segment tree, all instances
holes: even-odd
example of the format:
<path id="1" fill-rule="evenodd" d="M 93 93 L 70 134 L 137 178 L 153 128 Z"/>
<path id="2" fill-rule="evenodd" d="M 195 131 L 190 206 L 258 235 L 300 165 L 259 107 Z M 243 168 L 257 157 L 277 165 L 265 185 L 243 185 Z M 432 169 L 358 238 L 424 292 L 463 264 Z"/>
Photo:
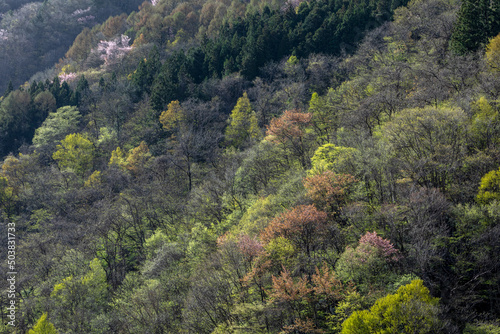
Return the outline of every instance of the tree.
<path id="1" fill-rule="evenodd" d="M 284 333 L 296 333 L 297 331 L 309 333 L 324 333 L 320 328 L 325 326 L 325 319 L 334 307 L 355 291 L 353 284 L 344 284 L 328 266 L 324 263 L 321 268 L 315 267 L 315 273 L 309 276 L 305 275 L 295 280 L 288 270 L 284 269 L 278 277 L 272 275 L 272 288 L 270 295 L 269 303 L 279 306 L 283 313 L 282 317 L 288 325 L 284 326 Z M 291 314 L 288 320 L 284 315 L 287 313 Z"/>
<path id="2" fill-rule="evenodd" d="M 82 101 L 86 97 L 87 97 L 90 92 L 89 84 L 87 80 L 84 75 L 81 75 L 78 80 L 76 88 L 72 97 L 71 105 L 75 105 L 79 106 Z"/>
<path id="3" fill-rule="evenodd" d="M 328 170 L 320 174 L 304 178 L 304 184 L 309 196 L 319 208 L 333 213 L 334 214 L 339 214 L 339 210 L 346 204 L 356 179 L 352 175 L 346 174 L 337 174 Z"/>
<path id="4" fill-rule="evenodd" d="M 281 117 L 272 119 L 267 128 L 266 139 L 271 142 L 280 145 L 285 151 L 290 153 L 298 159 L 303 168 L 308 167 L 308 157 L 312 145 L 308 137 L 306 128 L 311 124 L 312 114 L 308 113 L 302 113 L 298 111 L 288 111 L 288 110 L 283 113 Z"/>
<path id="5" fill-rule="evenodd" d="M 128 333 L 137 332 L 164 333 L 175 331 L 177 323 L 178 307 L 173 301 L 165 284 L 156 279 L 140 280 L 132 274 L 129 274 L 123 284 L 118 291 L 113 303 L 119 318 L 120 324 Z M 135 286 L 133 279 L 138 280 L 140 285 Z"/>
<path id="6" fill-rule="evenodd" d="M 136 175 L 142 170 L 146 167 L 147 162 L 151 159 L 151 152 L 150 154 L 148 146 L 143 140 L 139 146 L 135 147 L 130 151 L 128 156 L 126 159 L 126 163 L 125 167 L 129 170 Z"/>
<path id="7" fill-rule="evenodd" d="M 356 156 L 359 152 L 356 148 L 338 146 L 328 143 L 317 148 L 311 160 L 312 167 L 308 172 L 308 176 L 316 175 L 328 170 L 335 172 L 335 173 L 352 174 L 356 171 Z"/>
<path id="8" fill-rule="evenodd" d="M 75 132 L 78 128 L 78 124 L 81 118 L 79 111 L 75 106 L 66 106 L 60 108 L 55 112 L 49 114 L 42 124 L 35 132 L 33 139 L 33 144 L 37 147 L 45 145 L 51 145 L 60 140 L 70 133 Z"/>
<path id="9" fill-rule="evenodd" d="M 17 197 L 15 193 L 13 188 L 9 185 L 9 181 L 5 176 L 0 176 L 0 209 L 5 213 L 8 218 L 14 213 L 14 206 L 16 197 Z"/>
<path id="10" fill-rule="evenodd" d="M 69 134 L 62 140 L 60 145 L 57 145 L 57 151 L 52 156 L 54 160 L 56 160 L 60 168 L 67 168 L 73 170 L 78 175 L 82 177 L 91 169 L 93 163 L 95 148 L 92 142 L 82 135 L 80 134 Z"/>
<path id="11" fill-rule="evenodd" d="M 347 281 L 351 280 L 361 289 L 365 290 L 370 287 L 376 286 L 383 287 L 391 280 L 391 270 L 390 265 L 401 258 L 400 252 L 393 245 L 389 240 L 381 238 L 376 232 L 371 233 L 367 232 L 359 241 L 358 247 L 354 248 L 348 246 L 336 264 L 336 271 L 340 278 Z"/>
<path id="12" fill-rule="evenodd" d="M 469 132 L 476 147 L 481 150 L 491 149 L 493 144 L 495 143 L 500 136 L 500 120 L 498 112 L 498 108 L 491 103 L 482 95 L 478 100 L 472 103 L 472 110 L 474 114 L 472 117 Z"/>
<path id="13" fill-rule="evenodd" d="M 108 286 L 106 279 L 106 274 L 99 261 L 96 257 L 89 264 L 89 269 L 83 274 L 77 277 L 72 275 L 65 278 L 59 283 L 55 284 L 50 296 L 51 301 L 53 302 L 55 315 L 54 320 L 58 327 L 65 330 L 67 332 L 71 331 L 80 333 L 87 332 L 94 332 L 93 328 L 92 320 L 99 316 L 105 309 L 107 304 Z"/>
<path id="14" fill-rule="evenodd" d="M 228 146 L 232 146 L 238 148 L 243 146 L 243 144 L 249 140 L 257 140 L 260 136 L 260 132 L 256 115 L 252 108 L 246 92 L 244 92 L 243 96 L 239 98 L 235 107 L 234 107 L 228 120 L 229 126 L 226 128 L 225 139 Z"/>
<path id="15" fill-rule="evenodd" d="M 126 169 L 127 163 L 127 153 L 123 151 L 120 147 L 117 147 L 116 149 L 111 152 L 111 155 L 110 160 L 108 164 L 110 166 L 114 165 L 124 169 Z"/>
<path id="16" fill-rule="evenodd" d="M 490 19 L 490 0 L 463 0 L 458 13 L 458 18 L 453 31 L 451 42 L 451 46 L 454 51 L 459 54 L 464 54 L 475 51 L 486 42 L 491 30 Z"/>
<path id="17" fill-rule="evenodd" d="M 377 300 L 370 310 L 356 311 L 343 323 L 341 334 L 380 334 L 384 333 L 391 334 L 434 333 L 438 332 L 441 326 L 438 317 L 439 309 L 438 307 L 439 299 L 431 296 L 429 291 L 423 284 L 423 280 L 414 280 L 410 284 L 400 287 L 395 294 L 388 295 Z"/>
<path id="18" fill-rule="evenodd" d="M 160 122 L 167 131 L 172 131 L 175 129 L 177 129 L 181 122 L 184 115 L 184 112 L 178 100 L 169 103 L 166 111 L 162 112 L 159 119 Z"/>
<path id="19" fill-rule="evenodd" d="M 94 37 L 90 29 L 86 27 L 75 39 L 73 43 L 66 53 L 64 57 L 69 58 L 77 62 L 83 62 L 87 57 L 90 53 L 91 49 L 93 45 L 93 39 Z"/>
<path id="20" fill-rule="evenodd" d="M 494 170 L 489 172 L 481 178 L 481 181 L 476 199 L 478 203 L 487 204 L 495 200 L 500 200 L 500 169 Z"/>
<path id="21" fill-rule="evenodd" d="M 58 333 L 54 325 L 47 320 L 47 313 L 43 313 L 42 315 L 32 329 L 29 330 L 28 334 L 56 334 Z"/>
<path id="22" fill-rule="evenodd" d="M 35 122 L 39 124 L 43 122 L 49 114 L 50 112 L 54 112 L 56 109 L 56 100 L 54 96 L 48 91 L 43 91 L 36 95 L 33 100 L 36 113 L 36 117 Z"/>
<path id="23" fill-rule="evenodd" d="M 448 189 L 451 180 L 463 162 L 464 152 L 464 138 L 463 133 L 466 116 L 463 110 L 459 109 L 425 107 L 427 108 L 406 109 L 397 114 L 392 121 L 385 123 L 382 127 L 382 133 L 386 141 L 392 146 L 395 157 L 400 161 L 406 177 L 410 177 L 416 184 L 430 188 L 436 187 L 445 193 Z"/>
<path id="24" fill-rule="evenodd" d="M 318 140 L 323 143 L 330 143 L 334 137 L 336 131 L 339 126 L 339 118 L 336 114 L 331 102 L 327 97 L 320 97 L 318 93 L 314 92 L 309 103 L 309 112 L 312 113 L 312 122 L 314 126 L 315 131 L 317 132 Z"/>
<path id="25" fill-rule="evenodd" d="M 485 54 L 487 62 L 490 68 L 495 72 L 500 71 L 500 34 L 490 40 L 486 47 L 486 52 Z"/>
<path id="26" fill-rule="evenodd" d="M 158 49 L 155 45 L 150 52 L 147 58 L 141 60 L 136 70 L 132 73 L 131 77 L 132 83 L 138 88 L 140 96 L 144 93 L 151 94 L 151 87 L 161 67 L 160 57 Z"/>
<path id="27" fill-rule="evenodd" d="M 185 89 L 188 61 L 184 52 L 177 52 L 168 58 L 162 66 L 160 72 L 155 78 L 151 88 L 151 103 L 154 109 L 159 111 L 163 109 L 166 104 L 174 100 L 182 100 L 185 95 Z"/>
<path id="28" fill-rule="evenodd" d="M 31 97 L 29 93 L 24 91 L 16 90 L 8 95 L 2 102 L 0 106 L 0 155 L 5 155 L 18 149 L 21 144 L 25 142 L 29 142 L 33 134 L 35 128 L 39 125 L 35 122 L 32 111 L 33 107 Z"/>
<path id="29" fill-rule="evenodd" d="M 285 212 L 271 221 L 260 236 L 263 241 L 267 243 L 277 237 L 284 237 L 292 241 L 295 245 L 309 256 L 313 252 L 319 248 L 327 234 L 327 213 L 318 210 L 312 205 L 301 205 Z"/>

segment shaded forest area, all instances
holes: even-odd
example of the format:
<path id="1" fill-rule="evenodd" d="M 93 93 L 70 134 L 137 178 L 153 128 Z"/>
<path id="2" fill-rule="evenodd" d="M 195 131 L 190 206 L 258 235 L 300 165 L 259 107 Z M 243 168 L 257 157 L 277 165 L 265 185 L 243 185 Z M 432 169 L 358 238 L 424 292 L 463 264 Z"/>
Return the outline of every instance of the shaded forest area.
<path id="1" fill-rule="evenodd" d="M 190 1 L 160 0 L 142 3 L 136 12 L 110 17 L 81 31 L 61 59 L 48 71 L 39 72 L 19 88 L 10 85 L 0 101 L 0 252 L 2 272 L 7 272 L 7 226 L 16 226 L 16 329 L 7 324 L 9 298 L 2 293 L 0 333 L 144 333 L 498 333 L 500 329 L 500 149 L 500 1 L 445 0 L 379 1 Z M 0 8 L 12 6 L 8 1 L 0 1 Z"/>
<path id="2" fill-rule="evenodd" d="M 123 12 L 129 13 L 137 9 L 141 2 L 140 0 L 62 0 L 39 1 L 14 0 L 0 0 L 0 95 L 7 91 L 9 84 L 16 88 L 28 80 L 37 72 L 47 71 L 46 75 L 51 75 L 51 79 L 59 73 L 50 70 L 66 52 L 76 37 L 84 27 L 91 28 L 97 24 L 104 22 L 109 16 L 119 14 Z"/>

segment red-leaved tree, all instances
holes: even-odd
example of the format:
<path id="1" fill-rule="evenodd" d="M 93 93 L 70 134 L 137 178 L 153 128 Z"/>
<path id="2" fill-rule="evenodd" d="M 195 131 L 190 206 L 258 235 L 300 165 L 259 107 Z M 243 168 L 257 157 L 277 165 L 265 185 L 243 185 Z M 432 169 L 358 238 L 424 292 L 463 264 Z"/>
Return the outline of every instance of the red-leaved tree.
<path id="1" fill-rule="evenodd" d="M 271 142 L 280 145 L 287 152 L 298 159 L 304 168 L 308 167 L 309 162 L 307 156 L 312 147 L 312 141 L 307 136 L 306 128 L 311 125 L 312 115 L 311 113 L 303 113 L 296 110 L 292 111 L 286 111 L 278 118 L 273 118 L 267 128 L 266 135 L 267 135 L 266 139 Z"/>
<path id="2" fill-rule="evenodd" d="M 401 257 L 399 250 L 394 247 L 390 240 L 384 239 L 378 235 L 375 231 L 371 233 L 369 232 L 363 235 L 359 241 L 359 246 L 367 245 L 371 246 L 377 253 L 381 257 L 389 261 L 398 261 Z M 364 252 L 368 252 L 367 248 L 361 247 Z"/>
<path id="3" fill-rule="evenodd" d="M 295 246 L 304 251 L 308 255 L 319 247 L 327 234 L 327 213 L 318 210 L 314 205 L 301 205 L 283 213 L 279 216 L 273 219 L 267 227 L 262 232 L 260 236 L 263 241 L 267 243 L 273 239 L 280 236 L 289 239 Z"/>

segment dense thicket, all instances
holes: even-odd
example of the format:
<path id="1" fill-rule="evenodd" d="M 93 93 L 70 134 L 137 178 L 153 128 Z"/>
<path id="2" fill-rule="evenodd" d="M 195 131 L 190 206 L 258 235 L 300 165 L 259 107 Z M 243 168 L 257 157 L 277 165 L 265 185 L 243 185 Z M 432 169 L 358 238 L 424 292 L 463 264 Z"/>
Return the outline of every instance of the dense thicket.
<path id="1" fill-rule="evenodd" d="M 500 19 L 500 2 L 497 0 L 490 1 L 486 0 L 475 1 L 465 0 L 462 1 L 457 20 L 452 36 L 451 45 L 455 52 L 462 54 L 477 51 L 480 47 L 484 47 L 488 40 L 500 33 L 500 24 L 498 23 Z"/>
<path id="2" fill-rule="evenodd" d="M 413 0 L 405 6 L 390 1 L 232 2 L 227 1 L 185 2 L 162 0 L 142 3 L 139 12 L 109 18 L 104 24 L 83 31 L 54 69 L 60 74 L 54 79 L 43 74 L 20 91 L 12 87 L 0 102 L 0 118 L 3 158 L 0 171 L 0 236 L 2 268 L 7 265 L 7 223 L 16 225 L 16 323 L 18 332 L 114 333 L 497 333 L 500 314 L 500 227 L 499 76 L 500 35 L 462 54 L 452 47 L 466 7 L 452 0 Z M 1 294 L 2 332 L 11 333 L 5 311 L 10 299 Z M 491 27 L 498 23 L 494 16 L 489 16 Z"/>

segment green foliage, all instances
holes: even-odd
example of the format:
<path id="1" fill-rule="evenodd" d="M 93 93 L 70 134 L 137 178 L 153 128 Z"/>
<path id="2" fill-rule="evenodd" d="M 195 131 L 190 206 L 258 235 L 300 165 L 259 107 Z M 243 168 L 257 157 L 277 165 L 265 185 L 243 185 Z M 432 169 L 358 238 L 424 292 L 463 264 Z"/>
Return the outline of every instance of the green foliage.
<path id="1" fill-rule="evenodd" d="M 151 154 L 147 145 L 143 140 L 138 147 L 134 147 L 136 148 L 131 149 L 126 159 L 126 163 L 125 167 L 130 171 L 135 174 L 137 174 L 144 168 L 151 157 Z"/>
<path id="2" fill-rule="evenodd" d="M 168 242 L 168 238 L 161 230 L 157 230 L 156 232 L 147 239 L 146 238 L 145 244 L 144 246 L 147 258 L 150 259 L 154 257 L 158 251 L 160 251 L 163 246 Z"/>
<path id="3" fill-rule="evenodd" d="M 37 120 L 37 122 L 43 122 L 50 113 L 55 111 L 57 102 L 54 96 L 48 91 L 44 91 L 39 93 L 34 97 L 33 102 L 38 114 L 39 114 L 40 119 Z"/>
<path id="4" fill-rule="evenodd" d="M 67 135 L 75 132 L 78 128 L 78 124 L 81 117 L 78 109 L 73 106 L 67 106 L 57 109 L 55 113 L 50 113 L 42 124 L 35 132 L 33 139 L 33 144 L 38 147 L 45 145 L 51 145 L 62 139 Z"/>
<path id="5" fill-rule="evenodd" d="M 14 213 L 15 205 L 15 201 L 17 196 L 14 188 L 9 185 L 9 179 L 1 175 L 0 176 L 0 209 L 9 217 Z"/>
<path id="6" fill-rule="evenodd" d="M 274 261 L 272 262 L 280 264 L 285 268 L 291 268 L 295 261 L 295 258 L 297 254 L 297 250 L 291 241 L 283 237 L 278 237 L 271 240 L 264 248 L 269 253 L 269 257 Z"/>
<path id="7" fill-rule="evenodd" d="M 75 134 L 69 134 L 62 140 L 60 145 L 57 145 L 57 151 L 52 155 L 53 159 L 57 161 L 60 168 L 67 168 L 72 170 L 77 174 L 83 177 L 83 175 L 91 169 L 93 163 L 95 147 L 94 147 L 93 143 L 84 136 L 77 133 Z"/>
<path id="8" fill-rule="evenodd" d="M 36 21 L 71 4 L 70 19 L 79 20 L 80 11 L 105 9 L 106 23 L 83 31 L 60 64 L 2 98 L 0 108 L 0 152 L 6 155 L 0 173 L 0 219 L 4 225 L 15 221 L 19 272 L 23 272 L 22 301 L 18 309 L 20 331 L 27 332 L 45 310 L 58 330 L 68 333 L 232 333 L 339 333 L 350 322 L 354 332 L 395 332 L 452 332 L 467 325 L 469 330 L 487 330 L 478 320 L 499 318 L 498 268 L 500 200 L 474 198 L 484 175 L 484 192 L 496 193 L 494 174 L 487 183 L 485 174 L 499 166 L 498 94 L 499 80 L 495 67 L 496 39 L 492 40 L 483 58 L 478 54 L 458 56 L 448 49 L 459 2 L 452 0 L 414 1 L 396 11 L 395 20 L 371 31 L 391 16 L 393 9 L 407 1 L 258 1 L 147 1 L 132 15 L 107 18 L 113 7 L 128 8 L 134 0 L 48 1 L 28 5 L 22 12 Z M 112 47 L 114 35 L 124 33 L 134 41 L 132 49 L 118 62 L 104 66 L 97 42 L 105 38 Z M 0 25 L 0 53 L 18 51 L 5 24 L 24 30 L 22 13 L 3 13 Z M 443 327 L 437 321 L 437 304 L 425 293 L 408 292 L 417 275 L 443 297 Z M 346 246 L 368 230 L 377 230 L 392 242 L 373 233 L 364 234 L 358 245 Z M 45 21 L 36 27 L 28 26 L 34 34 L 52 24 Z M 259 126 L 268 128 L 267 139 L 260 141 Z M 499 13 L 500 0 L 491 2 L 491 12 Z M 0 9 L 11 4 L 14 0 L 0 0 Z M 27 48 L 38 55 L 43 58 L 43 49 Z M 31 43 L 18 37 L 17 44 L 27 46 Z M 62 71 L 61 79 L 45 80 Z M 50 35 L 55 41 L 63 33 Z M 79 22 L 78 32 L 87 25 Z"/>
<path id="9" fill-rule="evenodd" d="M 498 170 L 491 171 L 482 177 L 478 193 L 476 198 L 477 202 L 483 204 L 487 204 L 495 200 L 500 200 L 500 169 Z"/>
<path id="10" fill-rule="evenodd" d="M 43 313 L 41 317 L 37 320 L 37 322 L 32 329 L 29 330 L 28 334 L 56 334 L 58 333 L 54 325 L 47 320 L 47 313 Z"/>
<path id="11" fill-rule="evenodd" d="M 161 65 L 158 48 L 155 46 L 150 52 L 146 59 L 141 60 L 137 68 L 131 75 L 131 82 L 137 86 L 141 95 L 144 93 L 151 94 L 151 86 L 152 86 L 156 76 L 160 70 Z"/>
<path id="12" fill-rule="evenodd" d="M 486 52 L 485 54 L 488 65 L 493 71 L 499 71 L 500 69 L 500 34 L 495 37 L 491 39 L 486 47 Z"/>
<path id="13" fill-rule="evenodd" d="M 250 193 L 256 195 L 269 193 L 273 189 L 279 188 L 286 176 L 288 169 L 286 162 L 280 154 L 280 149 L 274 145 L 266 141 L 262 141 L 246 151 L 246 155 L 236 173 L 235 178 L 236 188 L 244 193 Z"/>
<path id="14" fill-rule="evenodd" d="M 101 174 L 101 172 L 99 171 L 94 171 L 85 182 L 84 185 L 86 187 L 95 188 L 99 188 L 102 183 Z"/>
<path id="15" fill-rule="evenodd" d="M 430 187 L 436 187 L 445 193 L 453 177 L 453 172 L 463 164 L 464 141 L 463 132 L 466 116 L 463 110 L 455 108 L 437 108 L 428 107 L 421 109 L 406 109 L 402 111 L 391 121 L 383 125 L 382 132 L 384 139 L 388 141 L 393 149 L 394 155 L 402 161 L 401 166 L 404 170 L 404 176 L 409 177 L 416 183 Z"/>
<path id="16" fill-rule="evenodd" d="M 163 332 L 173 325 L 172 321 L 169 317 L 170 309 L 175 306 L 169 299 L 159 280 L 144 280 L 139 287 L 138 285 L 129 291 L 123 291 L 119 297 L 114 300 L 114 307 L 118 312 L 121 322 L 132 332 L 142 331 L 153 332 Z"/>
<path id="17" fill-rule="evenodd" d="M 431 296 L 428 289 L 424 286 L 422 280 L 414 280 L 410 284 L 400 287 L 395 294 L 391 294 L 379 299 L 369 310 L 359 311 L 354 312 L 343 324 L 341 334 L 347 334 L 398 333 L 436 333 L 440 327 L 438 316 L 438 307 L 439 299 Z"/>
<path id="18" fill-rule="evenodd" d="M 340 301 L 336 308 L 334 313 L 327 316 L 327 327 L 335 333 L 341 333 L 342 325 L 346 319 L 348 319 L 354 312 L 363 310 L 367 306 L 365 299 L 360 293 L 354 291 L 349 293 L 343 301 Z"/>
<path id="19" fill-rule="evenodd" d="M 497 324 L 481 323 L 479 324 L 467 324 L 466 328 L 465 328 L 463 333 L 466 334 L 500 334 L 500 328 Z"/>
<path id="20" fill-rule="evenodd" d="M 263 317 L 265 316 L 266 306 L 258 303 L 242 303 L 235 306 L 232 310 L 231 314 L 235 317 L 240 320 L 239 323 L 230 325 L 223 323 L 219 324 L 213 331 L 211 334 L 226 334 L 230 333 L 235 334 L 241 334 L 248 333 L 248 329 L 251 329 L 252 333 L 259 334 L 264 334 L 269 332 L 266 329 L 265 323 L 262 322 Z"/>
<path id="21" fill-rule="evenodd" d="M 85 60 L 89 54 L 93 45 L 95 42 L 92 33 L 90 29 L 86 27 L 83 30 L 75 39 L 73 43 L 67 52 L 66 51 L 65 57 L 73 60 L 79 62 Z"/>
<path id="22" fill-rule="evenodd" d="M 260 131 L 255 113 L 252 109 L 251 105 L 246 92 L 244 92 L 243 96 L 239 98 L 235 107 L 234 107 L 228 120 L 229 125 L 226 129 L 225 138 L 228 146 L 232 146 L 237 148 L 241 147 L 249 140 L 256 140 L 261 136 Z"/>
<path id="23" fill-rule="evenodd" d="M 127 154 L 119 147 L 116 148 L 116 149 L 111 152 L 111 155 L 110 160 L 108 164 L 111 166 L 113 165 L 118 166 L 125 169 L 127 165 Z"/>
<path id="24" fill-rule="evenodd" d="M 491 101 L 489 101 L 482 95 L 477 101 L 473 103 L 472 107 L 474 114 L 471 121 L 470 130 L 471 135 L 476 143 L 477 148 L 482 150 L 490 148 L 500 139 L 500 120 L 498 116 L 498 109 L 492 105 Z"/>
<path id="25" fill-rule="evenodd" d="M 328 96 L 324 97 L 319 96 L 316 92 L 314 92 L 309 103 L 309 107 L 308 111 L 313 115 L 312 121 L 319 140 L 322 142 L 328 143 L 332 142 L 335 137 L 335 133 L 339 126 L 339 118 L 335 111 L 334 105 L 331 100 Z"/>
<path id="26" fill-rule="evenodd" d="M 171 131 L 175 130 L 184 117 L 184 113 L 180 104 L 177 100 L 169 103 L 167 109 L 161 113 L 159 120 L 165 130 Z"/>
<path id="27" fill-rule="evenodd" d="M 0 152 L 4 155 L 13 149 L 18 147 L 23 140 L 29 140 L 28 137 L 32 136 L 33 128 L 35 125 L 32 118 L 32 102 L 29 93 L 17 90 L 10 93 L 2 102 L 0 106 L 0 130 L 1 134 L 0 141 Z"/>
<path id="28" fill-rule="evenodd" d="M 171 101 L 183 99 L 185 90 L 184 84 L 188 75 L 189 60 L 183 52 L 178 52 L 169 57 L 168 59 L 161 67 L 160 73 L 156 76 L 151 88 L 151 101 L 152 107 L 156 110 L 162 110 L 166 104 Z"/>
<path id="29" fill-rule="evenodd" d="M 312 168 L 308 171 L 308 175 L 313 176 L 321 173 L 327 170 L 330 170 L 336 173 L 352 173 L 356 171 L 356 161 L 357 149 L 353 148 L 336 146 L 333 144 L 328 143 L 317 148 L 311 160 Z"/>
<path id="30" fill-rule="evenodd" d="M 54 307 L 53 311 L 55 315 L 54 321 L 59 328 L 79 332 L 91 332 L 91 321 L 104 311 L 106 307 L 108 294 L 108 285 L 106 279 L 106 273 L 97 258 L 89 262 L 89 271 L 78 277 L 70 276 L 65 278 L 59 283 L 55 285 L 50 295 L 50 299 L 54 302 Z"/>
<path id="31" fill-rule="evenodd" d="M 490 1 L 486 0 L 463 0 L 458 15 L 457 23 L 455 25 L 451 41 L 451 46 L 454 51 L 459 54 L 464 54 L 475 51 L 487 42 L 488 37 L 494 36 L 497 32 L 492 32 L 491 21 L 497 19 L 492 16 Z"/>
<path id="32" fill-rule="evenodd" d="M 342 254 L 336 264 L 336 271 L 340 278 L 346 281 L 353 281 L 360 290 L 364 292 L 374 288 L 385 289 L 389 283 L 397 277 L 391 267 L 391 263 L 397 262 L 400 257 L 399 253 L 392 245 L 389 240 L 383 239 L 374 232 L 372 233 L 367 233 L 361 238 L 357 247 L 353 248 L 348 246 Z"/>

